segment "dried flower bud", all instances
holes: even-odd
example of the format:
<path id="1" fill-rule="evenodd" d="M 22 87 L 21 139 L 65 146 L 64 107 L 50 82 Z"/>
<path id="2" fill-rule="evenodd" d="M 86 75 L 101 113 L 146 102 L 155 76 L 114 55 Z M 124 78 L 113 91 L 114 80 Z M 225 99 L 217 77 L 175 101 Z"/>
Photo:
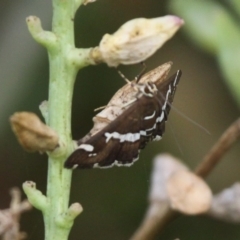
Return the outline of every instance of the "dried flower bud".
<path id="1" fill-rule="evenodd" d="M 172 37 L 179 28 L 183 25 L 184 21 L 178 17 L 169 15 L 169 16 L 160 17 L 151 19 L 140 18 L 131 20 L 126 23 L 120 27 L 118 31 L 111 35 L 109 34 L 105 34 L 100 42 L 99 51 L 101 55 L 102 60 L 110 66 L 117 66 L 120 64 L 134 64 L 143 61 L 149 57 L 153 54 L 168 40 Z"/>
<path id="2" fill-rule="evenodd" d="M 177 159 L 172 156 L 168 154 L 160 154 L 155 158 L 154 163 L 153 174 L 152 172 L 151 188 L 149 196 L 151 203 L 159 203 L 161 207 L 162 203 L 168 203 L 170 207 L 181 212 L 185 214 L 197 214 L 205 212 L 210 208 L 212 198 L 212 194 L 210 189 L 206 183 L 199 177 L 189 171 L 187 167 Z"/>
<path id="3" fill-rule="evenodd" d="M 211 207 L 208 213 L 208 215 L 209 215 L 215 218 L 229 222 L 235 223 L 239 223 L 240 221 L 240 204 L 239 200 L 240 196 L 240 183 L 238 182 L 237 182 L 230 187 L 225 189 L 219 193 L 215 195 L 214 196 L 212 202 Z"/>
<path id="4" fill-rule="evenodd" d="M 161 202 L 165 201 L 169 202 L 169 198 L 168 193 L 166 188 L 167 182 L 171 175 L 176 172 L 184 170 L 187 171 L 188 169 L 183 163 L 169 154 L 160 154 L 156 156 L 154 160 L 154 164 L 151 179 L 151 187 L 149 197 L 151 202 Z"/>
<path id="5" fill-rule="evenodd" d="M 206 183 L 199 177 L 192 172 L 184 170 L 175 172 L 173 175 L 171 175 L 167 183 L 167 190 L 170 200 L 170 204 L 172 208 L 181 212 L 185 214 L 200 214 L 205 212 L 209 210 L 211 204 L 212 198 L 212 193 L 210 189 Z"/>
<path id="6" fill-rule="evenodd" d="M 50 151 L 54 150 L 58 145 L 58 140 L 59 140 L 58 136 L 55 131 L 54 131 L 49 127 L 43 123 L 41 121 L 36 114 L 28 112 L 18 112 L 20 113 L 15 113 L 10 119 L 12 129 L 17 137 L 19 142 L 25 150 L 32 152 L 37 151 L 43 152 Z"/>

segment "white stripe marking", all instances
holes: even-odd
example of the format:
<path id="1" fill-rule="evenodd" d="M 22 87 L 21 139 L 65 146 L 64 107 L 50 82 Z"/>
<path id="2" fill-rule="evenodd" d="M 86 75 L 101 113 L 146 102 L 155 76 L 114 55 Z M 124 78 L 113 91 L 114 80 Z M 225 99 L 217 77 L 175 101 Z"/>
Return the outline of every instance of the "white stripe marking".
<path id="1" fill-rule="evenodd" d="M 78 164 L 74 164 L 72 168 L 73 170 L 77 168 L 78 166 Z"/>
<path id="2" fill-rule="evenodd" d="M 154 130 L 156 127 L 156 123 L 162 122 L 164 118 L 164 112 L 163 110 L 161 114 L 156 120 L 156 122 L 151 128 L 145 130 L 140 130 L 140 133 L 133 133 L 121 134 L 117 132 L 110 133 L 106 132 L 105 135 L 106 139 L 106 143 L 108 143 L 111 138 L 115 139 L 119 139 L 121 143 L 122 142 L 126 142 L 124 141 L 133 142 L 138 141 L 141 137 L 142 136 L 148 136 L 147 132 L 150 131 Z"/>
<path id="3" fill-rule="evenodd" d="M 100 166 L 99 163 L 95 163 L 93 166 L 93 168 L 100 168 L 105 169 L 110 168 L 114 166 L 122 167 L 120 166 L 128 167 L 132 166 L 139 158 L 139 154 L 137 157 L 132 160 L 132 162 L 126 163 L 118 162 L 120 161 L 116 160 L 111 164 L 106 166 Z"/>
<path id="4" fill-rule="evenodd" d="M 158 123 L 162 122 L 163 118 L 164 120 L 164 115 L 165 115 L 164 111 L 162 111 L 161 116 L 157 118 L 156 122 L 160 122 Z"/>
<path id="5" fill-rule="evenodd" d="M 146 131 L 151 131 L 155 129 L 156 127 L 156 123 L 155 123 L 152 128 L 146 129 Z"/>
<path id="6" fill-rule="evenodd" d="M 156 137 L 152 140 L 154 141 L 158 141 L 162 139 L 162 137 L 158 135 L 156 135 Z"/>
<path id="7" fill-rule="evenodd" d="M 162 122 L 164 118 L 164 113 L 165 115 L 164 111 L 162 111 L 160 116 L 156 119 L 156 122 L 153 126 L 154 127 L 145 130 L 147 133 L 147 131 L 151 131 L 155 129 L 156 128 L 156 124 L 157 122 L 158 123 Z M 141 134 L 141 131 L 140 134 L 142 135 L 144 134 Z"/>
<path id="8" fill-rule="evenodd" d="M 179 77 L 180 71 L 177 71 L 177 74 L 174 81 L 173 86 L 175 87 L 177 83 L 177 81 Z"/>
<path id="9" fill-rule="evenodd" d="M 88 155 L 90 157 L 92 157 L 97 155 L 97 153 L 93 153 Z"/>
<path id="10" fill-rule="evenodd" d="M 168 89 L 167 93 L 164 104 L 162 108 L 162 110 L 165 110 L 166 106 L 168 101 L 169 95 L 171 92 L 171 85 L 169 85 L 169 89 Z"/>
<path id="11" fill-rule="evenodd" d="M 100 167 L 98 163 L 94 163 L 96 164 L 93 164 L 93 168 L 99 168 Z"/>
<path id="12" fill-rule="evenodd" d="M 148 136 L 147 135 L 146 131 L 140 130 L 140 135 L 144 136 Z"/>
<path id="13" fill-rule="evenodd" d="M 147 96 L 147 97 L 153 97 L 153 94 L 152 93 L 147 93 L 145 92 L 145 87 L 146 87 L 146 85 L 143 85 L 139 89 L 143 93 L 143 95 Z M 149 89 L 149 88 L 148 88 Z M 150 91 L 150 90 L 149 91 Z"/>
<path id="14" fill-rule="evenodd" d="M 154 111 L 152 115 L 144 117 L 144 120 L 152 119 L 155 115 L 156 111 Z"/>
<path id="15" fill-rule="evenodd" d="M 119 139 L 121 143 L 122 142 L 126 141 L 133 142 L 134 142 L 140 139 L 140 133 L 133 133 L 121 134 L 117 132 L 110 133 L 106 132 L 105 134 L 106 140 L 106 144 L 111 138 L 118 139 Z"/>
<path id="16" fill-rule="evenodd" d="M 78 148 L 78 149 L 82 149 L 88 152 L 92 152 L 94 148 L 92 145 L 88 144 L 81 144 Z"/>

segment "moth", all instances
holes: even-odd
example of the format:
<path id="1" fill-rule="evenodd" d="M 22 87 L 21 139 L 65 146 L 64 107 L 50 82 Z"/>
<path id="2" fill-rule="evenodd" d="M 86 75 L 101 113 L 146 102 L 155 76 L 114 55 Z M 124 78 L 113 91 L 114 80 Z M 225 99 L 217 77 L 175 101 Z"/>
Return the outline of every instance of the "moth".
<path id="1" fill-rule="evenodd" d="M 78 147 L 68 158 L 65 163 L 65 168 L 108 168 L 114 166 L 130 166 L 138 159 L 140 150 L 144 148 L 150 141 L 160 140 L 165 130 L 165 125 L 170 111 L 177 85 L 181 76 L 181 71 L 179 70 L 168 79 L 166 77 L 171 67 L 171 63 L 167 63 L 168 65 L 165 64 L 165 70 L 159 75 L 159 70 L 163 69 L 163 65 L 147 73 L 138 81 L 136 80 L 126 85 L 116 93 L 104 111 L 111 109 L 111 114 L 102 119 L 101 117 L 95 118 L 95 124 L 92 130 L 83 138 L 77 142 Z M 103 120 L 97 123 L 97 119 Z M 112 110 L 115 106 L 115 111 Z"/>

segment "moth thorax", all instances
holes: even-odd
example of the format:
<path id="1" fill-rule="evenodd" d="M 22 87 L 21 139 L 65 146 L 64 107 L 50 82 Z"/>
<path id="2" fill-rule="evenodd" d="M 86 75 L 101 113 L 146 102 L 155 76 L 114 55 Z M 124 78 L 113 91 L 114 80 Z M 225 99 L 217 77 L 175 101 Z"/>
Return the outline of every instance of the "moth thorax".
<path id="1" fill-rule="evenodd" d="M 139 84 L 139 89 L 141 93 L 142 91 L 143 95 L 144 95 L 148 97 L 153 97 L 154 93 L 156 93 L 158 91 L 155 84 L 151 82 L 148 82 L 144 84 Z"/>

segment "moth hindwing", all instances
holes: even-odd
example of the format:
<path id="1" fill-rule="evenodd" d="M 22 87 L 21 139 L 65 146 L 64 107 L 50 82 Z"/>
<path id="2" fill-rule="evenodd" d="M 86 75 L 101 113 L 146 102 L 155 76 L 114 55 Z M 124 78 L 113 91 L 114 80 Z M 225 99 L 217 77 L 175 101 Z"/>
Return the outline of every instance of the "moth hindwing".
<path id="1" fill-rule="evenodd" d="M 127 107 L 122 113 L 92 136 L 89 136 L 78 141 L 78 147 L 68 158 L 65 163 L 65 168 L 96 168 L 94 167 L 106 168 L 114 166 L 131 166 L 138 158 L 140 150 L 144 148 L 149 141 L 160 140 L 165 130 L 165 123 L 171 108 L 171 104 L 173 100 L 176 88 L 181 76 L 181 72 L 180 70 L 170 77 L 170 78 L 154 82 L 150 81 L 142 83 L 135 83 L 135 90 L 137 87 L 138 90 L 135 95 L 136 100 Z"/>

